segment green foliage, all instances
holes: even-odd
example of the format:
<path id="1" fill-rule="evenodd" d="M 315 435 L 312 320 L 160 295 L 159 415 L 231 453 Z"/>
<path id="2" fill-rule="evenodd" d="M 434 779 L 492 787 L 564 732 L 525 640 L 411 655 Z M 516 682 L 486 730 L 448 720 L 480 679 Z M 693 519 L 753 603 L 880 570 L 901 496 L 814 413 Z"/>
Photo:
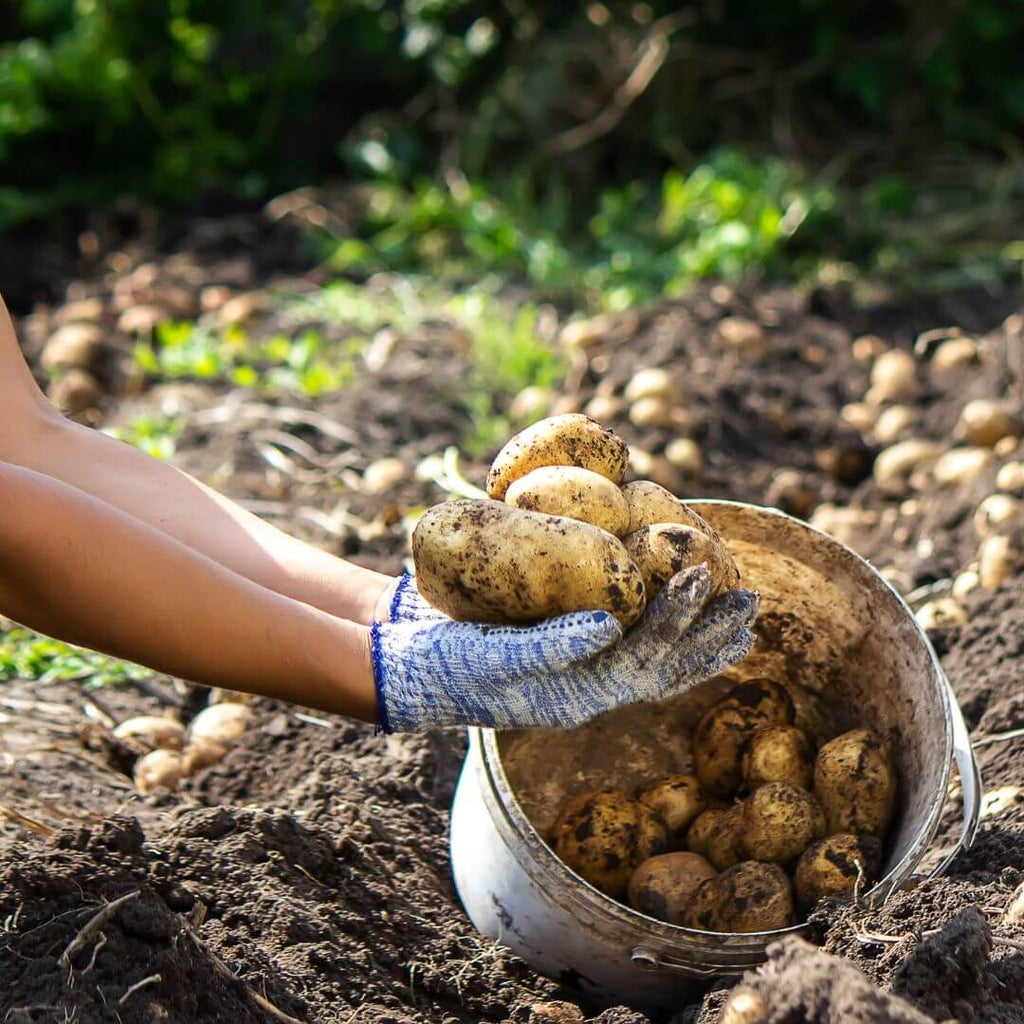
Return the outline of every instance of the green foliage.
<path id="1" fill-rule="evenodd" d="M 122 684 L 135 679 L 151 678 L 153 674 L 150 670 L 53 640 L 16 626 L 4 629 L 4 620 L 0 619 L 0 681 L 16 680 L 35 681 L 43 684 L 65 680 L 85 680 L 87 689 Z"/>
<path id="2" fill-rule="evenodd" d="M 103 432 L 115 438 L 139 448 L 154 458 L 166 461 L 172 457 L 176 451 L 177 441 L 185 425 L 185 416 L 144 416 L 135 418 L 127 426 L 106 428 Z"/>
<path id="3" fill-rule="evenodd" d="M 493 4 L 477 0 L 157 0 L 27 0 L 0 8 L 0 224 L 67 206 L 89 207 L 126 192 L 166 203 L 186 203 L 210 188 L 254 198 L 349 169 L 373 179 L 404 180 L 458 167 L 472 180 L 494 181 L 518 167 L 549 194 L 560 191 L 591 207 L 604 184 L 657 176 L 727 142 L 780 149 L 816 165 L 908 157 L 923 163 L 937 147 L 972 147 L 1000 155 L 1010 149 L 1024 119 L 1024 82 L 1019 49 L 1024 33 L 1024 6 L 1015 0 L 908 0 L 904 3 L 825 4 L 817 0 L 728 0 L 720 4 L 554 2 Z M 619 92 L 645 53 L 663 44 L 665 54 L 645 91 Z M 594 124 L 583 141 L 566 142 L 565 131 Z M 491 234 L 487 245 L 504 246 L 501 234 Z"/>
<path id="4" fill-rule="evenodd" d="M 299 393 L 314 398 L 340 389 L 352 381 L 356 373 L 356 358 L 365 344 L 365 337 L 350 337 L 340 344 L 329 344 L 317 330 L 303 330 L 295 338 L 279 334 L 264 340 L 251 339 L 241 327 L 230 327 L 223 331 L 214 331 L 189 322 L 165 322 L 156 329 L 156 343 L 139 342 L 134 349 L 135 362 L 149 375 L 170 379 L 220 380 L 259 390 Z"/>

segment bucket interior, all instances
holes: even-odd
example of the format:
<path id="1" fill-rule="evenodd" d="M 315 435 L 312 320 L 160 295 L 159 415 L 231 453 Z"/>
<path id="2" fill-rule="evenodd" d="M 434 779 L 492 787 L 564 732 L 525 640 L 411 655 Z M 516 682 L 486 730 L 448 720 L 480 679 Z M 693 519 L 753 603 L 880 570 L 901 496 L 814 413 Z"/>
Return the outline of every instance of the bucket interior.
<path id="1" fill-rule="evenodd" d="M 882 883 L 902 880 L 913 869 L 934 832 L 946 790 L 952 744 L 949 714 L 939 669 L 930 648 L 908 609 L 868 565 L 834 540 L 779 512 L 724 502 L 692 503 L 723 536 L 741 569 L 743 583 L 762 593 L 755 649 L 739 667 L 685 694 L 658 705 L 633 706 L 615 711 L 574 730 L 529 730 L 500 734 L 496 741 L 502 769 L 522 814 L 545 840 L 565 800 L 590 789 L 618 789 L 631 795 L 668 774 L 693 772 L 690 732 L 701 712 L 738 681 L 763 675 L 788 684 L 796 697 L 798 721 L 820 743 L 850 728 L 871 727 L 889 742 L 898 775 L 899 801 L 886 841 Z"/>

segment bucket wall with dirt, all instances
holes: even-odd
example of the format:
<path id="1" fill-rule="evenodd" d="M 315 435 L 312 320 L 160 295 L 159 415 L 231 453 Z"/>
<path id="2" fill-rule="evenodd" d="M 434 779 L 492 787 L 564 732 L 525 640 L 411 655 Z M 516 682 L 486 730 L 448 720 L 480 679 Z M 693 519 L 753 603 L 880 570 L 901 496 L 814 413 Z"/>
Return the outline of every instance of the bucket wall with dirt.
<path id="1" fill-rule="evenodd" d="M 964 805 L 962 845 L 970 842 L 977 827 L 980 782 L 962 717 L 930 644 L 905 603 L 868 563 L 827 535 L 777 511 L 729 502 L 702 502 L 693 506 L 722 534 L 741 569 L 744 584 L 761 591 L 756 648 L 742 664 L 721 677 L 663 703 L 621 709 L 571 731 L 535 730 L 501 733 L 474 729 L 452 810 L 451 851 L 456 888 L 476 928 L 514 950 L 535 968 L 597 999 L 648 1007 L 676 1006 L 695 980 L 736 973 L 763 962 L 766 945 L 784 934 L 803 932 L 805 926 L 747 934 L 702 932 L 660 922 L 613 901 L 585 882 L 556 857 L 544 840 L 565 801 L 583 790 L 616 789 L 631 793 L 667 775 L 693 772 L 690 732 L 701 712 L 739 681 L 764 675 L 786 683 L 794 691 L 798 722 L 820 743 L 849 728 L 872 727 L 889 741 L 898 771 L 900 802 L 887 838 L 882 878 L 863 898 L 879 901 L 914 875 L 937 830 L 954 758 L 961 777 Z"/>

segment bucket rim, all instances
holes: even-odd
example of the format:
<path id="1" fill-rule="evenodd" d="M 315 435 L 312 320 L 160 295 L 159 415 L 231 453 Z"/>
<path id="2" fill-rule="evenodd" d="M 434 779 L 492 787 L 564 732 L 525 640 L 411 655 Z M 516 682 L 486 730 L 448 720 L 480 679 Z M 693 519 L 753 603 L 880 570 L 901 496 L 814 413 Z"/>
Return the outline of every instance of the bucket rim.
<path id="1" fill-rule="evenodd" d="M 573 883 L 562 890 L 581 911 L 600 917 L 615 927 L 644 928 L 643 942 L 674 946 L 682 941 L 719 949 L 727 959 L 731 954 L 741 959 L 736 962 L 703 965 L 714 973 L 716 968 L 731 970 L 755 965 L 764 958 L 750 959 L 751 954 L 761 954 L 767 944 L 787 936 L 805 934 L 809 927 L 806 921 L 780 929 L 742 933 L 708 931 L 693 929 L 652 918 L 606 895 L 564 864 L 526 816 L 505 771 L 498 744 L 499 730 L 473 726 L 469 730 L 471 745 L 477 746 L 491 799 L 500 812 L 503 825 L 528 847 L 544 877 L 533 880 L 552 897 L 549 887 Z M 785 521 L 840 549 L 884 587 L 910 622 L 922 642 L 941 701 L 945 767 L 927 815 L 913 844 L 894 866 L 860 898 L 870 906 L 883 902 L 912 876 L 938 830 L 950 778 L 954 748 L 951 701 L 955 700 L 936 652 L 906 601 L 867 559 L 825 531 L 775 508 L 728 499 L 690 499 L 685 503 L 696 511 L 707 506 L 741 509 Z"/>

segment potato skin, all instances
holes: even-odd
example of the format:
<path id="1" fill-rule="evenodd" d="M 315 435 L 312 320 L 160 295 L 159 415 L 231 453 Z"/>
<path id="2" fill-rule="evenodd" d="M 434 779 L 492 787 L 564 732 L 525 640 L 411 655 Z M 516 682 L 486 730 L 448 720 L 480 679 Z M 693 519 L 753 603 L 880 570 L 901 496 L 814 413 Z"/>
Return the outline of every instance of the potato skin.
<path id="1" fill-rule="evenodd" d="M 684 926 L 698 930 L 743 933 L 774 930 L 787 927 L 795 923 L 792 889 L 789 879 L 778 865 L 745 861 L 700 884 L 694 893 L 683 917 Z"/>
<path id="2" fill-rule="evenodd" d="M 741 846 L 748 859 L 783 864 L 789 864 L 802 854 L 812 841 L 825 837 L 826 831 L 825 815 L 819 804 L 807 791 L 783 782 L 772 782 L 758 788 L 741 806 L 743 818 Z"/>
<path id="3" fill-rule="evenodd" d="M 865 728 L 843 733 L 821 747 L 815 763 L 814 776 L 814 791 L 824 811 L 828 826 L 828 834 L 845 833 L 883 837 L 894 811 L 896 798 L 896 777 L 888 747 L 876 733 Z"/>
<path id="4" fill-rule="evenodd" d="M 185 740 L 185 727 L 179 722 L 162 716 L 137 716 L 121 722 L 112 732 L 117 739 L 134 739 L 153 749 L 181 750 Z"/>
<path id="5" fill-rule="evenodd" d="M 726 809 L 715 809 L 704 811 L 692 823 L 687 833 L 687 843 L 689 850 L 702 856 L 717 870 L 722 871 L 733 866 L 744 858 L 742 847 L 742 835 L 743 825 L 742 804 Z"/>
<path id="6" fill-rule="evenodd" d="M 516 480 L 542 466 L 574 466 L 596 472 L 618 485 L 623 478 L 628 462 L 628 450 L 624 441 L 589 417 L 577 412 L 543 419 L 513 436 L 499 452 L 492 464 L 486 483 L 488 497 L 497 500 L 503 499 L 509 486 Z"/>
<path id="7" fill-rule="evenodd" d="M 730 797 L 736 792 L 742 782 L 742 758 L 746 744 L 756 730 L 767 725 L 791 725 L 795 713 L 791 697 L 784 688 L 770 679 L 761 678 L 742 683 L 732 688 L 724 698 L 706 710 L 698 721 L 693 734 L 693 750 L 697 777 L 706 791 L 713 796 Z"/>
<path id="8" fill-rule="evenodd" d="M 794 726 L 778 725 L 759 728 L 751 737 L 743 754 L 743 779 L 745 787 L 751 791 L 769 782 L 786 782 L 809 791 L 812 785 L 814 760 L 812 745 L 806 733 Z"/>
<path id="9" fill-rule="evenodd" d="M 627 551 L 642 573 L 649 601 L 672 576 L 686 568 L 703 564 L 707 566 L 711 575 L 711 596 L 738 585 L 739 573 L 733 560 L 724 546 L 696 528 L 677 524 L 654 524 L 628 534 L 622 539 Z"/>
<path id="10" fill-rule="evenodd" d="M 635 622 L 646 606 L 643 579 L 620 541 L 608 532 L 576 520 L 520 510 L 495 501 L 458 500 L 443 503 L 425 512 L 413 532 L 412 547 L 420 593 L 430 604 L 457 620 L 502 623 L 529 622 L 573 611 L 605 610 L 615 615 L 624 628 Z"/>
<path id="11" fill-rule="evenodd" d="M 863 872 L 865 885 L 871 883 L 877 877 L 881 863 L 881 842 L 873 836 L 860 837 L 850 834 L 836 834 L 811 844 L 801 856 L 795 869 L 794 882 L 798 904 L 805 912 L 813 907 L 820 899 L 854 891 L 859 872 Z"/>
<path id="12" fill-rule="evenodd" d="M 583 793 L 567 802 L 552 829 L 551 845 L 557 856 L 569 867 L 592 885 L 614 899 L 621 900 L 625 897 L 630 876 L 639 864 L 664 850 L 667 844 L 667 827 L 651 809 L 617 791 Z"/>
<path id="13" fill-rule="evenodd" d="M 693 820 L 706 808 L 706 798 L 696 776 L 681 774 L 666 777 L 644 791 L 639 796 L 639 801 L 661 816 L 673 835 L 684 834 Z"/>
<path id="14" fill-rule="evenodd" d="M 621 538 L 627 532 L 629 523 L 629 507 L 620 489 L 605 477 L 589 470 L 573 466 L 543 466 L 512 482 L 505 495 L 506 504 L 520 509 L 570 518 L 588 523 Z"/>
<path id="15" fill-rule="evenodd" d="M 676 925 L 680 924 L 684 913 L 693 893 L 702 882 L 715 876 L 715 870 L 702 856 L 688 852 L 673 852 L 649 858 L 638 866 L 631 876 L 628 885 L 628 902 L 633 909 L 648 916 Z"/>
<path id="16" fill-rule="evenodd" d="M 629 507 L 630 517 L 628 532 L 632 533 L 657 523 L 674 523 L 692 527 L 719 541 L 720 537 L 706 521 L 667 489 L 649 479 L 624 484 L 622 491 Z"/>

